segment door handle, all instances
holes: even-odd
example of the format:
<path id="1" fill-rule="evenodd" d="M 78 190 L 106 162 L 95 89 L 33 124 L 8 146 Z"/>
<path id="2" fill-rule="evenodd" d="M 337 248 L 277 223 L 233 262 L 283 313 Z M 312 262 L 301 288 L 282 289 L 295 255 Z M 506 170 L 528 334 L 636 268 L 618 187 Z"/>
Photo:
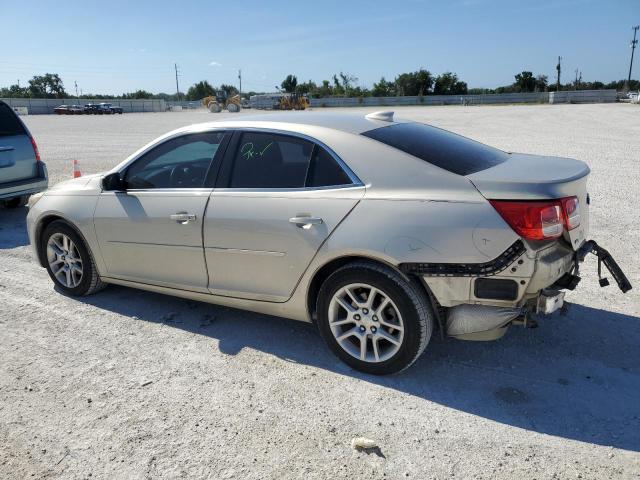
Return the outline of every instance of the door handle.
<path id="1" fill-rule="evenodd" d="M 13 151 L 15 148 L 12 146 L 0 146 L 0 152 L 11 151 Z"/>
<path id="2" fill-rule="evenodd" d="M 175 221 L 178 223 L 182 224 L 186 224 L 190 222 L 190 221 L 194 221 L 196 220 L 196 216 L 195 214 L 191 214 L 184 212 L 180 212 L 175 214 L 170 215 L 170 219 Z"/>
<path id="3" fill-rule="evenodd" d="M 323 219 L 318 217 L 304 216 L 298 216 L 296 217 L 289 218 L 289 222 L 294 224 L 300 228 L 309 229 L 313 225 L 323 224 Z"/>

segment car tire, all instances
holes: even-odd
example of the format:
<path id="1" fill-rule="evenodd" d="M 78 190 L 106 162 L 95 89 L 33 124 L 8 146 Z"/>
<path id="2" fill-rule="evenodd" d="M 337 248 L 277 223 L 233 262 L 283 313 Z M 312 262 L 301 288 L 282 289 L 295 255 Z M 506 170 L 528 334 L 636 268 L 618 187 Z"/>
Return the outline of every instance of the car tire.
<path id="1" fill-rule="evenodd" d="M 432 335 L 434 323 L 434 315 L 429 301 L 419 286 L 409 281 L 393 269 L 369 262 L 354 262 L 341 267 L 327 278 L 320 289 L 317 302 L 317 324 L 321 335 L 329 347 L 340 359 L 353 368 L 362 372 L 379 375 L 398 373 L 412 365 L 424 351 Z"/>
<path id="2" fill-rule="evenodd" d="M 57 220 L 49 224 L 42 233 L 40 247 L 45 263 L 47 271 L 56 286 L 65 293 L 72 296 L 80 296 L 89 295 L 98 291 L 106 286 L 100 279 L 93 257 L 81 236 L 65 222 Z M 59 258 L 63 258 L 61 266 Z M 77 271 L 80 266 L 81 272 Z"/>
<path id="3" fill-rule="evenodd" d="M 8 200 L 4 200 L 2 203 L 5 208 L 17 208 L 24 207 L 28 202 L 30 195 L 22 195 L 24 196 L 16 197 L 12 198 Z"/>

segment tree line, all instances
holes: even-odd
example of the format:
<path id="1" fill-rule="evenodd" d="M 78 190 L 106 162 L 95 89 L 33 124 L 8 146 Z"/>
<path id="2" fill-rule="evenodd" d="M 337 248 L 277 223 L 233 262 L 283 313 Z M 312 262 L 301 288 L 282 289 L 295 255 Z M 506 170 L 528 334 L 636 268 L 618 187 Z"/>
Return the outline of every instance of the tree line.
<path id="1" fill-rule="evenodd" d="M 330 80 L 299 82 L 295 74 L 288 74 L 279 86 L 283 92 L 305 94 L 313 98 L 340 97 L 370 97 L 446 95 L 535 92 L 557 91 L 556 82 L 550 82 L 546 75 L 535 75 L 530 71 L 523 71 L 514 75 L 514 83 L 492 89 L 471 88 L 454 73 L 446 72 L 436 75 L 422 68 L 416 71 L 398 74 L 393 80 L 387 80 L 383 77 L 370 88 L 359 86 L 357 77 L 342 71 L 332 76 Z M 239 93 L 235 85 L 221 84 L 217 89 L 206 80 L 202 80 L 191 86 L 186 93 L 152 93 L 145 90 L 138 90 L 120 95 L 89 93 L 78 95 L 78 98 L 123 99 L 163 99 L 169 101 L 183 100 L 196 101 L 208 96 L 215 96 L 217 90 L 225 91 L 229 97 Z M 0 88 L 0 98 L 67 98 L 74 97 L 65 90 L 63 82 L 59 75 L 55 73 L 34 76 L 25 87 L 16 84 Z M 640 80 L 631 80 L 628 86 L 626 80 L 619 80 L 606 83 L 598 81 L 582 81 L 580 76 L 575 81 L 559 85 L 561 90 L 587 90 L 610 89 L 622 90 L 628 87 L 631 90 L 640 90 Z M 244 97 L 266 92 L 242 92 Z"/>

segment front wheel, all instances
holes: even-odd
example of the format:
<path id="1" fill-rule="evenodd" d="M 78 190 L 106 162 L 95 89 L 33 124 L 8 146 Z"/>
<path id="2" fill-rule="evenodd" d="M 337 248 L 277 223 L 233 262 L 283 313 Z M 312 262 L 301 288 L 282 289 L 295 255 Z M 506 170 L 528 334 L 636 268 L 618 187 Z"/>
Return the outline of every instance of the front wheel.
<path id="1" fill-rule="evenodd" d="M 104 285 L 101 281 L 96 268 L 95 263 L 84 241 L 76 231 L 63 221 L 54 221 L 45 228 L 41 240 L 41 248 L 45 255 L 46 267 L 50 277 L 57 286 L 68 295 L 77 296 L 89 295 L 101 289 Z"/>
<path id="2" fill-rule="evenodd" d="M 433 330 L 433 313 L 423 291 L 393 270 L 379 265 L 359 262 L 346 265 L 335 272 L 326 280 L 320 289 L 317 306 L 319 331 L 331 350 L 342 360 L 354 369 L 373 374 L 390 374 L 400 372 L 413 364 L 426 348 Z"/>

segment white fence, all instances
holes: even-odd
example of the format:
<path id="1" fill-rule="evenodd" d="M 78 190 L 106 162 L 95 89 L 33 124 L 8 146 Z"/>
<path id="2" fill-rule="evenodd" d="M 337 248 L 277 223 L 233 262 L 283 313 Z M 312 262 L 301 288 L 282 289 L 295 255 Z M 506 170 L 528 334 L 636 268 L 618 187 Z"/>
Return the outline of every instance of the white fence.
<path id="1" fill-rule="evenodd" d="M 617 93 L 615 89 L 610 89 L 606 90 L 591 90 L 571 91 L 549 92 L 549 103 L 553 104 L 560 103 L 609 103 L 617 101 Z"/>
<path id="2" fill-rule="evenodd" d="M 79 99 L 75 98 L 55 99 L 8 98 L 2 98 L 3 101 L 12 107 L 23 107 L 27 108 L 28 114 L 50 114 L 54 113 L 54 108 L 60 105 L 85 105 L 90 103 L 97 104 L 103 102 L 111 103 L 112 105 L 122 107 L 124 112 L 164 112 L 166 109 L 166 104 L 164 100 L 160 99 L 145 100 L 99 99 Z"/>
<path id="3" fill-rule="evenodd" d="M 375 106 L 429 105 L 468 105 L 501 104 L 544 103 L 599 103 L 616 101 L 616 90 L 583 90 L 580 91 L 542 92 L 469 95 L 438 95 L 416 96 L 372 97 L 345 98 L 340 97 L 314 98 L 310 99 L 311 107 L 342 107 Z"/>

